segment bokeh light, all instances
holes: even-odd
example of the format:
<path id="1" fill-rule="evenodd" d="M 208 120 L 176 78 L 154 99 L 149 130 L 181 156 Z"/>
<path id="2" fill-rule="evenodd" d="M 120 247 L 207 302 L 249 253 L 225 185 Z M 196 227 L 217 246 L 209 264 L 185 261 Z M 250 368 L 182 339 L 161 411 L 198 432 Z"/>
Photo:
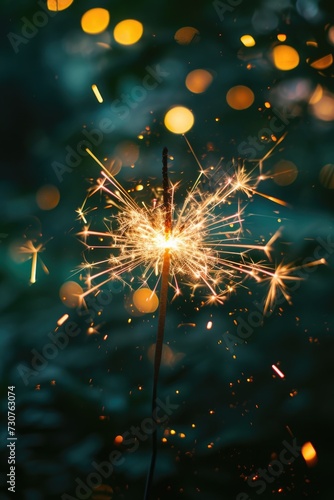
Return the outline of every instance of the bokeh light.
<path id="1" fill-rule="evenodd" d="M 227 92 L 226 97 L 227 102 L 230 107 L 236 110 L 243 110 L 249 108 L 253 104 L 254 100 L 254 94 L 252 90 L 246 86 L 239 85 L 233 87 Z"/>
<path id="2" fill-rule="evenodd" d="M 288 45 L 278 45 L 273 48 L 272 54 L 273 62 L 277 69 L 288 71 L 293 69 L 298 66 L 300 60 L 298 52 L 292 47 Z"/>
<path id="3" fill-rule="evenodd" d="M 59 191 L 57 187 L 53 185 L 44 185 L 37 191 L 36 196 L 36 202 L 40 209 L 45 210 L 51 210 L 55 208 L 58 204 L 60 199 L 60 195 Z"/>
<path id="4" fill-rule="evenodd" d="M 212 82 L 213 78 L 212 74 L 208 71 L 203 69 L 197 69 L 188 73 L 185 83 L 188 90 L 196 94 L 205 92 Z"/>
<path id="5" fill-rule="evenodd" d="M 309 100 L 309 104 L 313 105 L 315 104 L 322 98 L 323 94 L 323 89 L 321 85 L 319 83 L 316 87 Z"/>
<path id="6" fill-rule="evenodd" d="M 306 442 L 302 447 L 301 452 L 304 459 L 309 467 L 311 467 L 315 466 L 318 460 L 316 451 L 311 442 Z"/>
<path id="7" fill-rule="evenodd" d="M 329 93 L 324 93 L 322 97 L 316 103 L 311 106 L 311 109 L 316 118 L 325 121 L 334 121 L 334 95 Z"/>
<path id="8" fill-rule="evenodd" d="M 119 445 L 122 444 L 122 443 L 124 439 L 122 435 L 117 435 L 114 439 L 114 443 L 115 445 Z"/>
<path id="9" fill-rule="evenodd" d="M 256 43 L 254 38 L 250 35 L 246 34 L 246 35 L 241 36 L 240 41 L 241 39 L 242 44 L 247 47 L 251 47 L 255 46 Z"/>
<path id="10" fill-rule="evenodd" d="M 178 44 L 183 45 L 187 45 L 191 43 L 192 42 L 197 40 L 199 36 L 199 32 L 196 28 L 192 27 L 183 27 L 176 31 L 174 38 Z"/>
<path id="11" fill-rule="evenodd" d="M 74 0 L 47 0 L 47 6 L 50 11 L 61 11 L 66 9 L 72 4 Z"/>
<path id="12" fill-rule="evenodd" d="M 273 169 L 273 178 L 276 184 L 282 186 L 286 186 L 292 184 L 296 179 L 298 175 L 298 170 L 296 166 L 293 162 L 286 160 L 281 160 L 277 163 L 276 163 Z"/>
<path id="13" fill-rule="evenodd" d="M 319 178 L 321 183 L 325 188 L 330 189 L 334 189 L 334 164 L 325 164 L 320 171 Z"/>
<path id="14" fill-rule="evenodd" d="M 64 305 L 70 308 L 75 308 L 81 305 L 82 300 L 81 295 L 83 294 L 83 290 L 81 286 L 77 282 L 71 281 L 67 281 L 60 287 L 59 294 L 60 298 Z"/>
<path id="15" fill-rule="evenodd" d="M 281 33 L 277 35 L 277 39 L 281 42 L 282 42 L 286 41 L 287 37 L 286 34 Z"/>
<path id="16" fill-rule="evenodd" d="M 101 33 L 106 30 L 108 26 L 110 21 L 110 17 L 109 13 L 106 9 L 100 8 L 94 8 L 85 12 L 81 19 L 81 25 L 82 29 L 85 33 L 92 34 L 97 34 Z"/>
<path id="17" fill-rule="evenodd" d="M 145 314 L 155 312 L 159 305 L 159 300 L 155 292 L 148 288 L 140 288 L 134 292 L 133 297 L 133 301 L 134 305 L 138 311 Z"/>
<path id="18" fill-rule="evenodd" d="M 132 19 L 128 19 L 120 22 L 115 26 L 113 34 L 116 42 L 123 45 L 133 45 L 139 41 L 143 34 L 143 27 L 142 23 L 137 20 Z"/>
<path id="19" fill-rule="evenodd" d="M 122 141 L 115 147 L 114 153 L 118 161 L 120 161 L 122 166 L 133 166 L 139 158 L 139 146 L 135 143 L 131 141 Z"/>
<path id="20" fill-rule="evenodd" d="M 178 134 L 182 134 L 190 130 L 194 123 L 194 116 L 192 112 L 188 108 L 181 106 L 175 106 L 167 112 L 164 118 L 164 123 L 167 129 L 172 132 Z"/>
<path id="21" fill-rule="evenodd" d="M 334 45 L 334 26 L 331 26 L 328 31 L 327 36 L 329 42 L 333 45 Z"/>
<path id="22" fill-rule="evenodd" d="M 311 67 L 316 69 L 321 70 L 325 69 L 329 67 L 333 64 L 333 56 L 332 54 L 328 54 L 324 56 L 311 62 L 310 58 L 309 60 L 308 58 L 307 61 L 310 65 Z"/>
<path id="23" fill-rule="evenodd" d="M 164 366 L 168 366 L 170 367 L 174 365 L 178 360 L 182 359 L 183 355 L 184 354 L 180 353 L 175 354 L 173 350 L 167 344 L 163 344 L 162 350 L 161 365 Z M 147 352 L 148 358 L 153 364 L 154 361 L 156 344 L 152 344 L 149 348 Z"/>

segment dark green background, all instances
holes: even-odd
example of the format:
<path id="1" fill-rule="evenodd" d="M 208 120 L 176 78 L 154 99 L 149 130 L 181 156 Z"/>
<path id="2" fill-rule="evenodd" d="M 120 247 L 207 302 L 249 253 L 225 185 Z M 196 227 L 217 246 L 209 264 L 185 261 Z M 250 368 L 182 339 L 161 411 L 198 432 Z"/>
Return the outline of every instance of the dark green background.
<path id="1" fill-rule="evenodd" d="M 307 21 L 293 1 L 275 0 L 265 2 L 244 0 L 221 21 L 211 1 L 75 1 L 70 8 L 55 15 L 16 55 L 6 35 L 10 32 L 20 34 L 24 15 L 29 19 L 41 8 L 34 2 L 2 0 L 1 7 L 2 48 L 1 53 L 1 246 L 1 412 L 6 417 L 7 385 L 16 385 L 17 421 L 17 498 L 24 500 L 60 499 L 63 493 L 74 494 L 77 477 L 83 480 L 93 471 L 91 462 L 107 460 L 115 436 L 141 423 L 149 413 L 153 369 L 146 352 L 155 339 L 156 318 L 151 315 L 129 319 L 124 304 L 128 290 L 117 293 L 101 312 L 99 334 L 87 337 L 85 318 L 64 306 L 59 299 L 59 287 L 82 261 L 82 247 L 75 235 L 81 229 L 75 211 L 85 198 L 89 178 L 97 177 L 100 171 L 89 157 L 59 182 L 51 163 L 64 162 L 66 145 L 75 147 L 82 138 L 82 127 L 93 128 L 107 115 L 115 121 L 115 129 L 94 152 L 99 158 L 110 155 L 121 140 L 130 140 L 140 145 L 140 157 L 134 169 L 124 167 L 117 178 L 128 188 L 139 182 L 160 186 L 161 150 L 166 145 L 174 159 L 170 168 L 172 181 L 183 179 L 185 190 L 196 177 L 197 165 L 182 137 L 169 133 L 162 124 L 165 112 L 176 103 L 191 108 L 197 121 L 187 136 L 205 168 L 224 157 L 223 168 L 239 155 L 237 146 L 269 123 L 270 113 L 259 109 L 267 99 L 274 102 L 278 86 L 301 79 L 313 90 L 319 84 L 333 92 L 333 67 L 321 74 L 306 63 L 307 57 L 316 58 L 334 51 L 327 39 L 325 26 L 333 21 L 332 2 L 299 2 L 299 6 L 318 5 L 319 17 Z M 233 321 L 238 315 L 246 320 L 266 291 L 249 283 L 249 290 L 241 289 L 223 307 L 201 307 L 201 293 L 192 300 L 187 292 L 169 305 L 165 339 L 176 353 L 185 354 L 180 361 L 162 370 L 159 393 L 180 405 L 165 427 L 177 430 L 164 446 L 160 443 L 153 498 L 222 499 L 233 500 L 244 490 L 251 499 L 294 498 L 332 500 L 333 438 L 333 254 L 325 266 L 317 267 L 293 294 L 293 305 L 278 306 L 245 343 L 234 346 L 235 360 L 224 342 L 224 333 L 237 334 Z M 277 216 L 283 220 L 284 230 L 274 258 L 300 262 L 312 256 L 320 238 L 333 242 L 333 192 L 319 184 L 319 172 L 323 165 L 334 162 L 333 144 L 334 122 L 321 122 L 313 117 L 305 100 L 274 104 L 289 115 L 286 138 L 265 163 L 265 172 L 282 158 L 295 162 L 300 175 L 290 187 L 280 187 L 270 180 L 260 186 L 265 193 L 288 201 L 293 208 L 283 208 L 259 197 L 249 204 L 247 225 L 256 234 L 269 238 L 278 228 Z M 97 48 L 95 41 L 105 41 L 105 35 L 84 35 L 79 27 L 82 13 L 95 6 L 108 8 L 111 15 L 109 33 L 120 19 L 135 18 L 144 24 L 144 37 L 133 47 L 121 47 L 112 41 L 110 51 Z M 310 470 L 300 456 L 259 496 L 244 480 L 268 464 L 290 438 L 288 425 L 300 445 L 311 440 L 318 453 L 318 465 Z M 151 448 L 146 440 L 133 455 L 120 447 L 126 460 L 105 482 L 114 489 L 113 499 L 142 499 Z M 17 367 L 31 362 L 32 349 L 42 350 L 59 317 L 67 311 L 82 331 L 25 386 Z M 169 75 L 123 121 L 110 114 L 110 102 L 142 82 L 146 66 L 161 65 Z M 47 243 L 42 257 L 50 272 L 48 276 L 38 267 L 38 281 L 29 287 L 30 262 L 16 263 L 11 256 L 11 247 L 23 236 Z M 268 53 L 279 31 L 288 34 L 288 42 L 299 51 L 301 62 L 295 70 L 283 73 L 273 67 Z M 253 89 L 256 102 L 246 111 L 235 111 L 227 106 L 225 96 L 230 87 L 243 83 Z M 191 94 L 183 84 L 188 71 L 199 68 L 210 69 L 216 77 L 205 94 Z M 35 200 L 36 191 L 45 184 L 57 185 L 62 199 L 53 211 L 40 211 Z M 257 32 L 251 23 L 255 11 L 265 6 L 277 17 L 278 27 Z M 187 46 L 178 45 L 173 38 L 177 29 L 192 25 L 200 31 L 199 38 Z M 6 494 L 7 450 L 1 453 L 3 499 L 14 497 Z M 254 49 L 242 49 L 240 36 L 250 32 L 258 42 Z M 97 83 L 105 100 L 100 106 L 91 92 L 91 83 Z M 274 378 L 271 364 L 280 362 L 286 379 Z M 148 125 L 152 131 L 142 142 L 136 138 Z M 153 194 L 146 187 L 140 198 L 150 203 Z M 8 436 L 4 417 L 1 429 L 2 444 Z M 263 146 L 261 157 L 274 145 L 269 139 Z M 318 49 L 306 45 L 306 40 L 317 40 Z M 214 321 L 212 330 L 205 329 L 208 321 Z M 255 65 L 251 72 L 245 68 L 248 62 Z M 215 189 L 215 180 L 204 188 Z M 195 327 L 177 325 L 195 322 Z M 298 394 L 293 398 L 288 394 L 295 389 Z"/>

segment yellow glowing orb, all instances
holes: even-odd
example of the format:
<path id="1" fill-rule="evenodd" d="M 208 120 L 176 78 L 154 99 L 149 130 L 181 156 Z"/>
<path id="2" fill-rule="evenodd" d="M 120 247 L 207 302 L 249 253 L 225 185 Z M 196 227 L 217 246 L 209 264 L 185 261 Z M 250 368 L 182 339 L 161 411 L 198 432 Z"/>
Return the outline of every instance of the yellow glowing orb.
<path id="1" fill-rule="evenodd" d="M 109 12 L 105 9 L 101 8 L 94 8 L 85 12 L 81 19 L 81 25 L 82 29 L 85 33 L 92 34 L 98 34 L 106 30 L 109 24 L 110 18 Z"/>
<path id="2" fill-rule="evenodd" d="M 250 35 L 242 35 L 240 39 L 244 46 L 248 47 L 252 47 L 255 46 L 256 43 L 254 38 Z"/>
<path id="3" fill-rule="evenodd" d="M 38 206 L 43 210 L 50 210 L 55 208 L 58 204 L 60 199 L 60 195 L 59 191 L 57 187 L 53 185 L 44 185 L 37 191 L 36 196 L 36 201 Z"/>
<path id="4" fill-rule="evenodd" d="M 334 165 L 332 164 L 328 164 L 321 168 L 321 170 L 319 176 L 320 181 L 323 186 L 328 189 L 334 189 Z"/>
<path id="5" fill-rule="evenodd" d="M 277 45 L 272 52 L 273 61 L 276 68 L 282 70 L 286 71 L 291 70 L 297 67 L 300 60 L 298 52 L 292 47 L 288 45 Z"/>
<path id="6" fill-rule="evenodd" d="M 199 32 L 196 28 L 192 27 L 183 27 L 176 31 L 174 38 L 179 45 L 187 45 L 191 43 L 192 42 L 197 40 L 199 36 Z"/>
<path id="7" fill-rule="evenodd" d="M 66 307 L 73 308 L 78 307 L 81 303 L 81 295 L 83 294 L 83 290 L 81 286 L 77 283 L 73 281 L 67 281 L 60 287 L 59 294 L 61 300 Z"/>
<path id="8" fill-rule="evenodd" d="M 194 123 L 194 116 L 192 112 L 188 108 L 181 106 L 175 106 L 167 112 L 164 118 L 164 123 L 167 129 L 172 132 L 176 134 L 181 134 L 185 133 L 191 129 Z"/>
<path id="9" fill-rule="evenodd" d="M 139 312 L 144 313 L 150 313 L 155 312 L 159 305 L 159 300 L 155 292 L 147 288 L 142 288 L 135 291 L 133 295 L 133 301 L 134 305 Z"/>
<path id="10" fill-rule="evenodd" d="M 124 45 L 131 45 L 137 43 L 143 35 L 143 25 L 139 21 L 132 19 L 128 19 L 120 22 L 115 26 L 113 34 L 115 39 L 117 43 Z"/>
<path id="11" fill-rule="evenodd" d="M 296 179 L 298 174 L 298 170 L 296 166 L 293 162 L 285 160 L 280 160 L 274 167 L 274 179 L 275 183 L 281 186 L 286 186 L 292 184 Z"/>
<path id="12" fill-rule="evenodd" d="M 230 107 L 236 110 L 243 110 L 249 108 L 253 104 L 254 100 L 254 94 L 251 89 L 247 87 L 242 85 L 238 85 L 233 87 L 227 92 L 226 99 Z"/>
<path id="13" fill-rule="evenodd" d="M 213 77 L 209 71 L 202 69 L 198 69 L 192 71 L 187 75 L 185 83 L 188 90 L 196 94 L 205 92 L 211 83 L 212 83 Z"/>
<path id="14" fill-rule="evenodd" d="M 287 41 L 286 40 L 287 38 L 286 34 L 281 34 L 283 33 L 277 35 L 277 39 L 281 42 Z"/>
<path id="15" fill-rule="evenodd" d="M 308 466 L 312 467 L 312 466 L 316 465 L 317 461 L 317 454 L 311 442 L 306 442 L 302 447 L 301 451 L 302 455 Z"/>
<path id="16" fill-rule="evenodd" d="M 67 8 L 72 4 L 74 0 L 47 0 L 47 8 L 51 11 L 61 11 L 66 9 Z"/>

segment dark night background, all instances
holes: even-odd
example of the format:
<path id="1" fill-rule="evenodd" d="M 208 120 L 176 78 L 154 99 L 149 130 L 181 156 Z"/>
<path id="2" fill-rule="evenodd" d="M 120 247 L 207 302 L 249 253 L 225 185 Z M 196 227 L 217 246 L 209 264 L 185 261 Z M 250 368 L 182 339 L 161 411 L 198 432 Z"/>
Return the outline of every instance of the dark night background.
<path id="1" fill-rule="evenodd" d="M 23 17 L 32 19 L 42 2 L 1 0 L 1 225 L 0 229 L 1 277 L 0 291 L 1 399 L 1 499 L 34 500 L 76 498 L 76 477 L 84 483 L 93 470 L 92 462 L 105 462 L 112 450 L 120 450 L 125 461 L 103 480 L 103 491 L 78 498 L 142 500 L 150 457 L 150 440 L 140 441 L 135 453 L 113 440 L 149 417 L 153 367 L 146 352 L 155 341 L 157 314 L 130 316 L 127 289 L 108 289 L 105 302 L 93 309 L 95 334 L 87 334 L 88 323 L 80 308 L 68 308 L 59 298 L 60 285 L 72 279 L 84 286 L 79 273 L 72 274 L 83 261 L 83 247 L 76 235 L 82 227 L 75 211 L 83 204 L 91 180 L 99 176 L 99 168 L 87 155 L 78 166 L 58 178 L 53 167 L 55 161 L 64 164 L 67 146 L 74 148 L 84 137 L 81 131 L 95 129 L 103 118 L 110 117 L 115 127 L 93 151 L 99 158 L 114 158 L 125 140 L 139 146 L 139 156 L 132 169 L 125 157 L 117 179 L 129 190 L 140 182 L 145 188 L 134 197 L 150 203 L 153 189 L 160 187 L 161 149 L 169 146 L 171 181 L 182 180 L 185 190 L 196 177 L 198 167 L 183 137 L 167 131 L 162 120 L 167 110 L 177 104 L 190 108 L 195 116 L 195 125 L 186 135 L 205 169 L 222 161 L 220 171 L 206 181 L 205 189 L 213 189 L 220 173 L 229 167 L 231 158 L 244 162 L 248 170 L 256 165 L 240 153 L 240 144 L 269 125 L 273 110 L 263 107 L 267 100 L 286 117 L 285 137 L 263 164 L 264 173 L 273 172 L 278 160 L 292 161 L 298 169 L 297 180 L 282 187 L 271 178 L 260 184 L 259 190 L 289 203 L 287 208 L 257 196 L 248 203 L 246 224 L 255 236 L 268 239 L 283 225 L 282 235 L 276 243 L 276 261 L 303 263 L 314 259 L 320 240 L 328 264 L 314 267 L 292 293 L 292 304 L 281 303 L 259 324 L 245 342 L 233 344 L 238 333 L 235 319 L 262 316 L 254 304 L 263 301 L 266 287 L 247 282 L 249 288 L 241 288 L 222 306 L 203 306 L 204 290 L 191 298 L 186 287 L 182 296 L 169 303 L 165 337 L 171 351 L 160 377 L 159 398 L 180 405 L 159 430 L 159 448 L 153 499 L 247 500 L 280 498 L 333 500 L 334 377 L 333 372 L 333 239 L 334 111 L 328 120 L 321 119 L 309 102 L 318 85 L 329 95 L 328 106 L 334 107 L 333 64 L 320 71 L 309 64 L 334 51 L 334 8 L 331 2 L 312 0 L 241 0 L 219 17 L 212 1 L 133 1 L 75 0 L 69 8 L 56 14 L 25 44 L 19 44 L 16 54 L 6 34 L 21 34 Z M 309 440 L 317 451 L 318 463 L 309 468 L 300 453 L 261 494 L 247 484 L 247 478 L 268 465 L 292 438 L 289 429 L 300 446 Z M 22 366 L 31 368 L 34 349 L 40 353 L 65 312 L 81 331 L 41 369 L 30 373 L 24 384 Z M 159 66 L 168 74 L 123 120 L 111 112 L 111 103 L 143 81 L 147 67 Z M 7 492 L 7 387 L 16 385 L 16 494 Z M 300 56 L 300 64 L 292 71 L 280 71 L 273 63 L 269 54 L 280 33 L 287 34 L 286 44 L 293 46 Z M 145 33 L 137 44 L 125 47 L 114 42 L 112 31 L 117 22 L 131 18 L 142 21 Z M 100 35 L 85 34 L 80 27 L 81 16 L 92 7 L 103 7 L 110 11 L 110 27 Z M 50 274 L 45 274 L 38 260 L 36 284 L 29 284 L 31 261 L 18 254 L 16 249 L 26 240 L 46 246 L 40 255 Z M 226 92 L 236 84 L 251 87 L 256 99 L 250 108 L 238 112 L 227 105 Z M 189 71 L 200 68 L 210 70 L 214 81 L 203 94 L 191 93 L 184 84 Z M 54 185 L 60 193 L 60 202 L 53 210 L 41 210 L 35 195 L 45 185 Z M 199 33 L 189 44 L 178 44 L 173 35 L 184 26 L 195 27 Z M 259 160 L 272 149 L 274 143 L 269 135 L 260 143 Z M 257 40 L 254 48 L 243 47 L 239 37 L 249 33 Z M 95 82 L 105 100 L 99 105 L 90 87 Z M 270 367 L 277 364 L 286 376 L 281 380 Z M 327 179 L 319 173 L 329 163 Z M 97 213 L 86 217 L 97 222 Z M 164 430 L 167 442 L 161 442 Z"/>

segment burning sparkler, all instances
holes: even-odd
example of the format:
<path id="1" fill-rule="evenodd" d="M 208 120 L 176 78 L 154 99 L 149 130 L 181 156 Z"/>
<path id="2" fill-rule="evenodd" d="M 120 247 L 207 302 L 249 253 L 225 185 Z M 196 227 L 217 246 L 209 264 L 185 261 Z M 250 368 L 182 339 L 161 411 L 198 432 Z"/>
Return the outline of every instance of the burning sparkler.
<path id="1" fill-rule="evenodd" d="M 284 291 L 285 281 L 292 278 L 293 267 L 279 265 L 274 269 L 268 265 L 254 261 L 251 255 L 251 251 L 262 252 L 270 261 L 270 255 L 276 235 L 267 242 L 247 242 L 243 235 L 243 223 L 245 219 L 245 208 L 239 204 L 236 212 L 230 213 L 230 199 L 237 194 L 244 193 L 249 197 L 258 193 L 258 179 L 246 172 L 243 167 L 238 167 L 234 175 L 225 175 L 214 193 L 207 193 L 200 189 L 201 179 L 205 172 L 202 168 L 193 186 L 187 194 L 181 207 L 177 207 L 174 198 L 177 185 L 171 185 L 169 189 L 170 203 L 168 230 L 166 230 L 166 215 L 165 202 L 155 203 L 152 208 L 144 204 L 140 206 L 110 173 L 91 151 L 87 150 L 91 157 L 101 166 L 103 181 L 98 184 L 100 192 L 105 192 L 109 209 L 116 208 L 118 214 L 112 215 L 106 223 L 107 228 L 104 232 L 91 230 L 88 223 L 80 234 L 87 249 L 107 249 L 112 253 L 105 259 L 93 263 L 101 269 L 88 277 L 88 289 L 83 296 L 93 292 L 109 281 L 117 279 L 123 280 L 122 276 L 138 269 L 142 270 L 140 278 L 145 285 L 151 278 L 156 277 L 152 292 L 156 290 L 162 277 L 165 255 L 167 248 L 169 257 L 169 283 L 174 290 L 176 296 L 180 294 L 180 280 L 194 290 L 201 286 L 208 290 L 207 303 L 221 303 L 247 278 L 254 278 L 257 282 L 270 280 L 270 286 L 265 308 L 269 308 L 275 300 L 275 291 Z M 271 199 L 282 204 L 282 200 Z"/>
<path id="2" fill-rule="evenodd" d="M 229 295 L 249 277 L 260 283 L 269 281 L 269 288 L 264 307 L 268 309 L 273 305 L 279 292 L 290 302 L 286 281 L 299 278 L 292 275 L 297 268 L 283 262 L 275 266 L 270 262 L 274 242 L 280 235 L 279 230 L 267 241 L 247 242 L 244 232 L 245 209 L 239 199 L 237 211 L 231 210 L 231 197 L 243 194 L 249 198 L 257 193 L 280 205 L 287 205 L 284 201 L 265 195 L 257 190 L 263 175 L 256 177 L 242 166 L 238 167 L 233 175 L 223 174 L 215 191 L 208 193 L 201 188 L 202 177 L 206 175 L 193 151 L 194 156 L 200 168 L 200 172 L 192 187 L 187 193 L 180 208 L 175 201 L 175 193 L 178 185 L 169 184 L 167 172 L 168 153 L 166 147 L 163 152 L 163 200 L 155 200 L 151 207 L 143 203 L 141 207 L 90 150 L 86 150 L 102 169 L 102 178 L 90 192 L 88 198 L 97 192 L 104 193 L 111 216 L 105 219 L 106 231 L 92 230 L 85 216 L 88 212 L 84 204 L 77 212 L 85 224 L 84 230 L 80 233 L 84 245 L 89 249 L 106 249 L 110 254 L 107 258 L 82 267 L 90 270 L 87 279 L 88 289 L 83 293 L 82 298 L 114 279 L 124 281 L 124 276 L 141 269 L 140 279 L 145 286 L 154 279 L 152 298 L 160 283 L 160 302 L 154 364 L 154 375 L 152 399 L 152 416 L 155 416 L 158 377 L 160 369 L 169 285 L 174 289 L 174 297 L 181 294 L 179 282 L 190 286 L 193 291 L 199 287 L 205 287 L 208 292 L 207 303 L 223 303 Z M 157 433 L 155 428 L 152 437 L 152 458 L 146 487 L 145 500 L 150 496 L 157 449 Z M 253 255 L 259 252 L 263 254 L 261 260 L 255 260 Z M 95 272 L 91 274 L 91 268 L 100 268 Z"/>

